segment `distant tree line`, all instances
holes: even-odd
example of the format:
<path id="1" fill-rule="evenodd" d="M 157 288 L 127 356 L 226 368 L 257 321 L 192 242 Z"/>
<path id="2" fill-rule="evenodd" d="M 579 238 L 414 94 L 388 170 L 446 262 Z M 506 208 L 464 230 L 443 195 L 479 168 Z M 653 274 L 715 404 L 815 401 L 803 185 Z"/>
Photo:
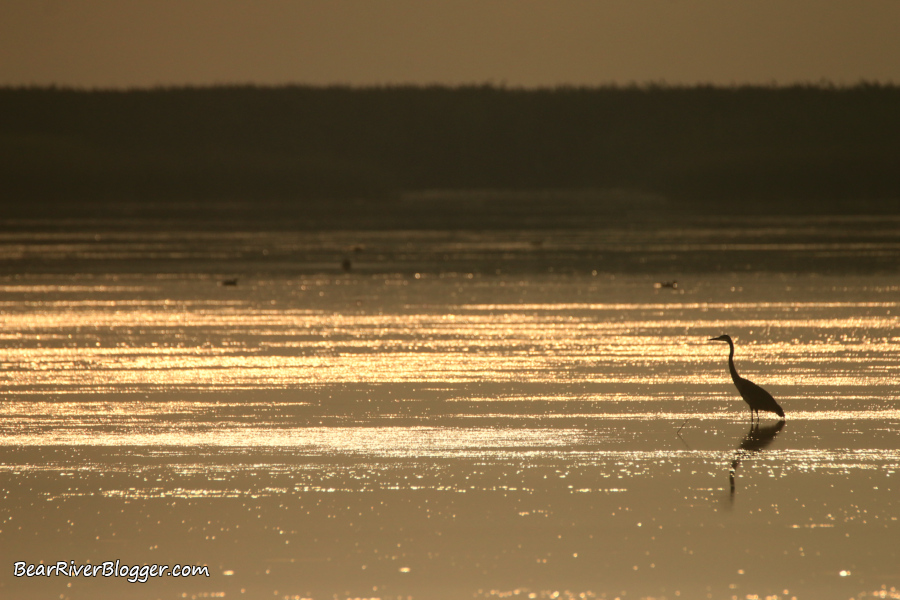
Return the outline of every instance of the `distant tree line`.
<path id="1" fill-rule="evenodd" d="M 5 202 L 75 201 L 86 198 L 282 199 L 288 201 L 329 198 L 389 198 L 409 190 L 630 190 L 664 196 L 687 204 L 781 202 L 821 206 L 859 199 L 900 199 L 900 87 L 862 84 L 854 87 L 670 87 L 510 89 L 489 86 L 349 88 L 341 87 L 231 87 L 106 91 L 36 88 L 0 89 L 0 194 Z"/>

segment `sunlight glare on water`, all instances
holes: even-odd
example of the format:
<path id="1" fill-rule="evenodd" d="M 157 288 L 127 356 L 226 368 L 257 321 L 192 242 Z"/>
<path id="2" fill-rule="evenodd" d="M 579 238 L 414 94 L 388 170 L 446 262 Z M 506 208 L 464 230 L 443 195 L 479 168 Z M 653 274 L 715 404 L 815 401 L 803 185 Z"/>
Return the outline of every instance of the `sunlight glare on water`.
<path id="1" fill-rule="evenodd" d="M 899 316 L 890 314 L 895 302 L 780 303 L 552 304 L 532 305 L 451 305 L 442 313 L 407 304 L 399 315 L 371 314 L 357 310 L 341 313 L 255 305 L 250 302 L 201 302 L 166 301 L 153 304 L 118 302 L 79 308 L 42 303 L 25 312 L 10 311 L 3 321 L 0 337 L 10 341 L 5 352 L 7 390 L 63 393 L 88 389 L 133 390 L 266 388 L 285 389 L 301 384 L 352 382 L 438 382 L 509 381 L 550 382 L 601 379 L 608 382 L 653 384 L 663 378 L 675 384 L 706 380 L 721 371 L 713 366 L 722 349 L 705 343 L 708 335 L 720 331 L 764 330 L 767 343 L 756 342 L 752 347 L 756 360 L 776 360 L 783 367 L 769 376 L 774 383 L 788 384 L 793 376 L 815 385 L 890 385 L 893 376 L 887 366 L 897 362 L 896 330 Z M 847 312 L 841 316 L 818 316 L 829 311 Z M 827 361 L 828 370 L 817 368 Z"/>

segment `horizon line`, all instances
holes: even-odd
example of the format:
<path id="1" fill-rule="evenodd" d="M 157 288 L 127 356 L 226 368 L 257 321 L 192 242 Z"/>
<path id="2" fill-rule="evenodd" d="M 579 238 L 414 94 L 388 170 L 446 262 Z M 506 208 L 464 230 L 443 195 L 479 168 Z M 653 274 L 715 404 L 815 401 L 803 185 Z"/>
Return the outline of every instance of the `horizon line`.
<path id="1" fill-rule="evenodd" d="M 861 79 L 853 83 L 838 83 L 824 79 L 817 81 L 782 83 L 775 81 L 767 84 L 757 83 L 737 83 L 723 84 L 707 82 L 687 83 L 672 83 L 661 81 L 591 84 L 563 84 L 530 86 L 491 81 L 452 84 L 448 83 L 419 83 L 403 82 L 374 84 L 328 83 L 277 83 L 229 82 L 190 84 L 163 84 L 120 86 L 55 84 L 0 84 L 0 91 L 42 91 L 123 93 L 132 92 L 195 91 L 249 89 L 268 90 L 284 90 L 288 89 L 362 91 L 432 90 L 455 91 L 487 90 L 505 92 L 528 92 L 539 93 L 569 91 L 583 92 L 600 91 L 677 91 L 710 90 L 732 91 L 761 90 L 771 91 L 792 90 L 849 91 L 864 89 L 900 89 L 900 83 Z"/>

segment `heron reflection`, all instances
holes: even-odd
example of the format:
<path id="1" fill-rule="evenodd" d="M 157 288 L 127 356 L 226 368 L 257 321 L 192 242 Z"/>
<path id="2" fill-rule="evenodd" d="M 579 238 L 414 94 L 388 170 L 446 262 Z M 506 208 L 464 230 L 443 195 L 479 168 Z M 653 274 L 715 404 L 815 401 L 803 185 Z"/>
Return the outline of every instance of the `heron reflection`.
<path id="1" fill-rule="evenodd" d="M 742 459 L 760 452 L 770 445 L 781 430 L 785 427 L 786 421 L 780 420 L 774 424 L 765 426 L 760 426 L 758 422 L 751 424 L 750 430 L 736 449 L 730 469 L 730 487 L 732 501 L 735 493 L 735 476 Z"/>

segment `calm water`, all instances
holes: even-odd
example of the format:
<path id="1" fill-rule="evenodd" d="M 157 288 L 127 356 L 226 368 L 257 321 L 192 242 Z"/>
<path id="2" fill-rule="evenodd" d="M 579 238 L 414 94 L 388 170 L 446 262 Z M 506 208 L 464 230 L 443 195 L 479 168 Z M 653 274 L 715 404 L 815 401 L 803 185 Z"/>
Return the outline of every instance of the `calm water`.
<path id="1" fill-rule="evenodd" d="M 105 220 L 12 222 L 0 234 L 0 566 L 0 596 L 12 598 L 652 598 L 827 599 L 900 598 L 900 320 L 900 219 L 758 219 L 747 224 L 728 219 L 618 224 L 573 230 L 420 231 L 246 232 L 237 227 L 192 227 Z M 210 577 L 162 577 L 136 584 L 120 578 L 14 577 L 13 563 L 117 561 L 127 565 L 208 565 Z M 755 428 L 727 373 L 727 345 L 705 341 L 724 332 L 735 337 L 737 370 L 773 393 L 788 413 L 784 424 L 766 415 Z"/>

